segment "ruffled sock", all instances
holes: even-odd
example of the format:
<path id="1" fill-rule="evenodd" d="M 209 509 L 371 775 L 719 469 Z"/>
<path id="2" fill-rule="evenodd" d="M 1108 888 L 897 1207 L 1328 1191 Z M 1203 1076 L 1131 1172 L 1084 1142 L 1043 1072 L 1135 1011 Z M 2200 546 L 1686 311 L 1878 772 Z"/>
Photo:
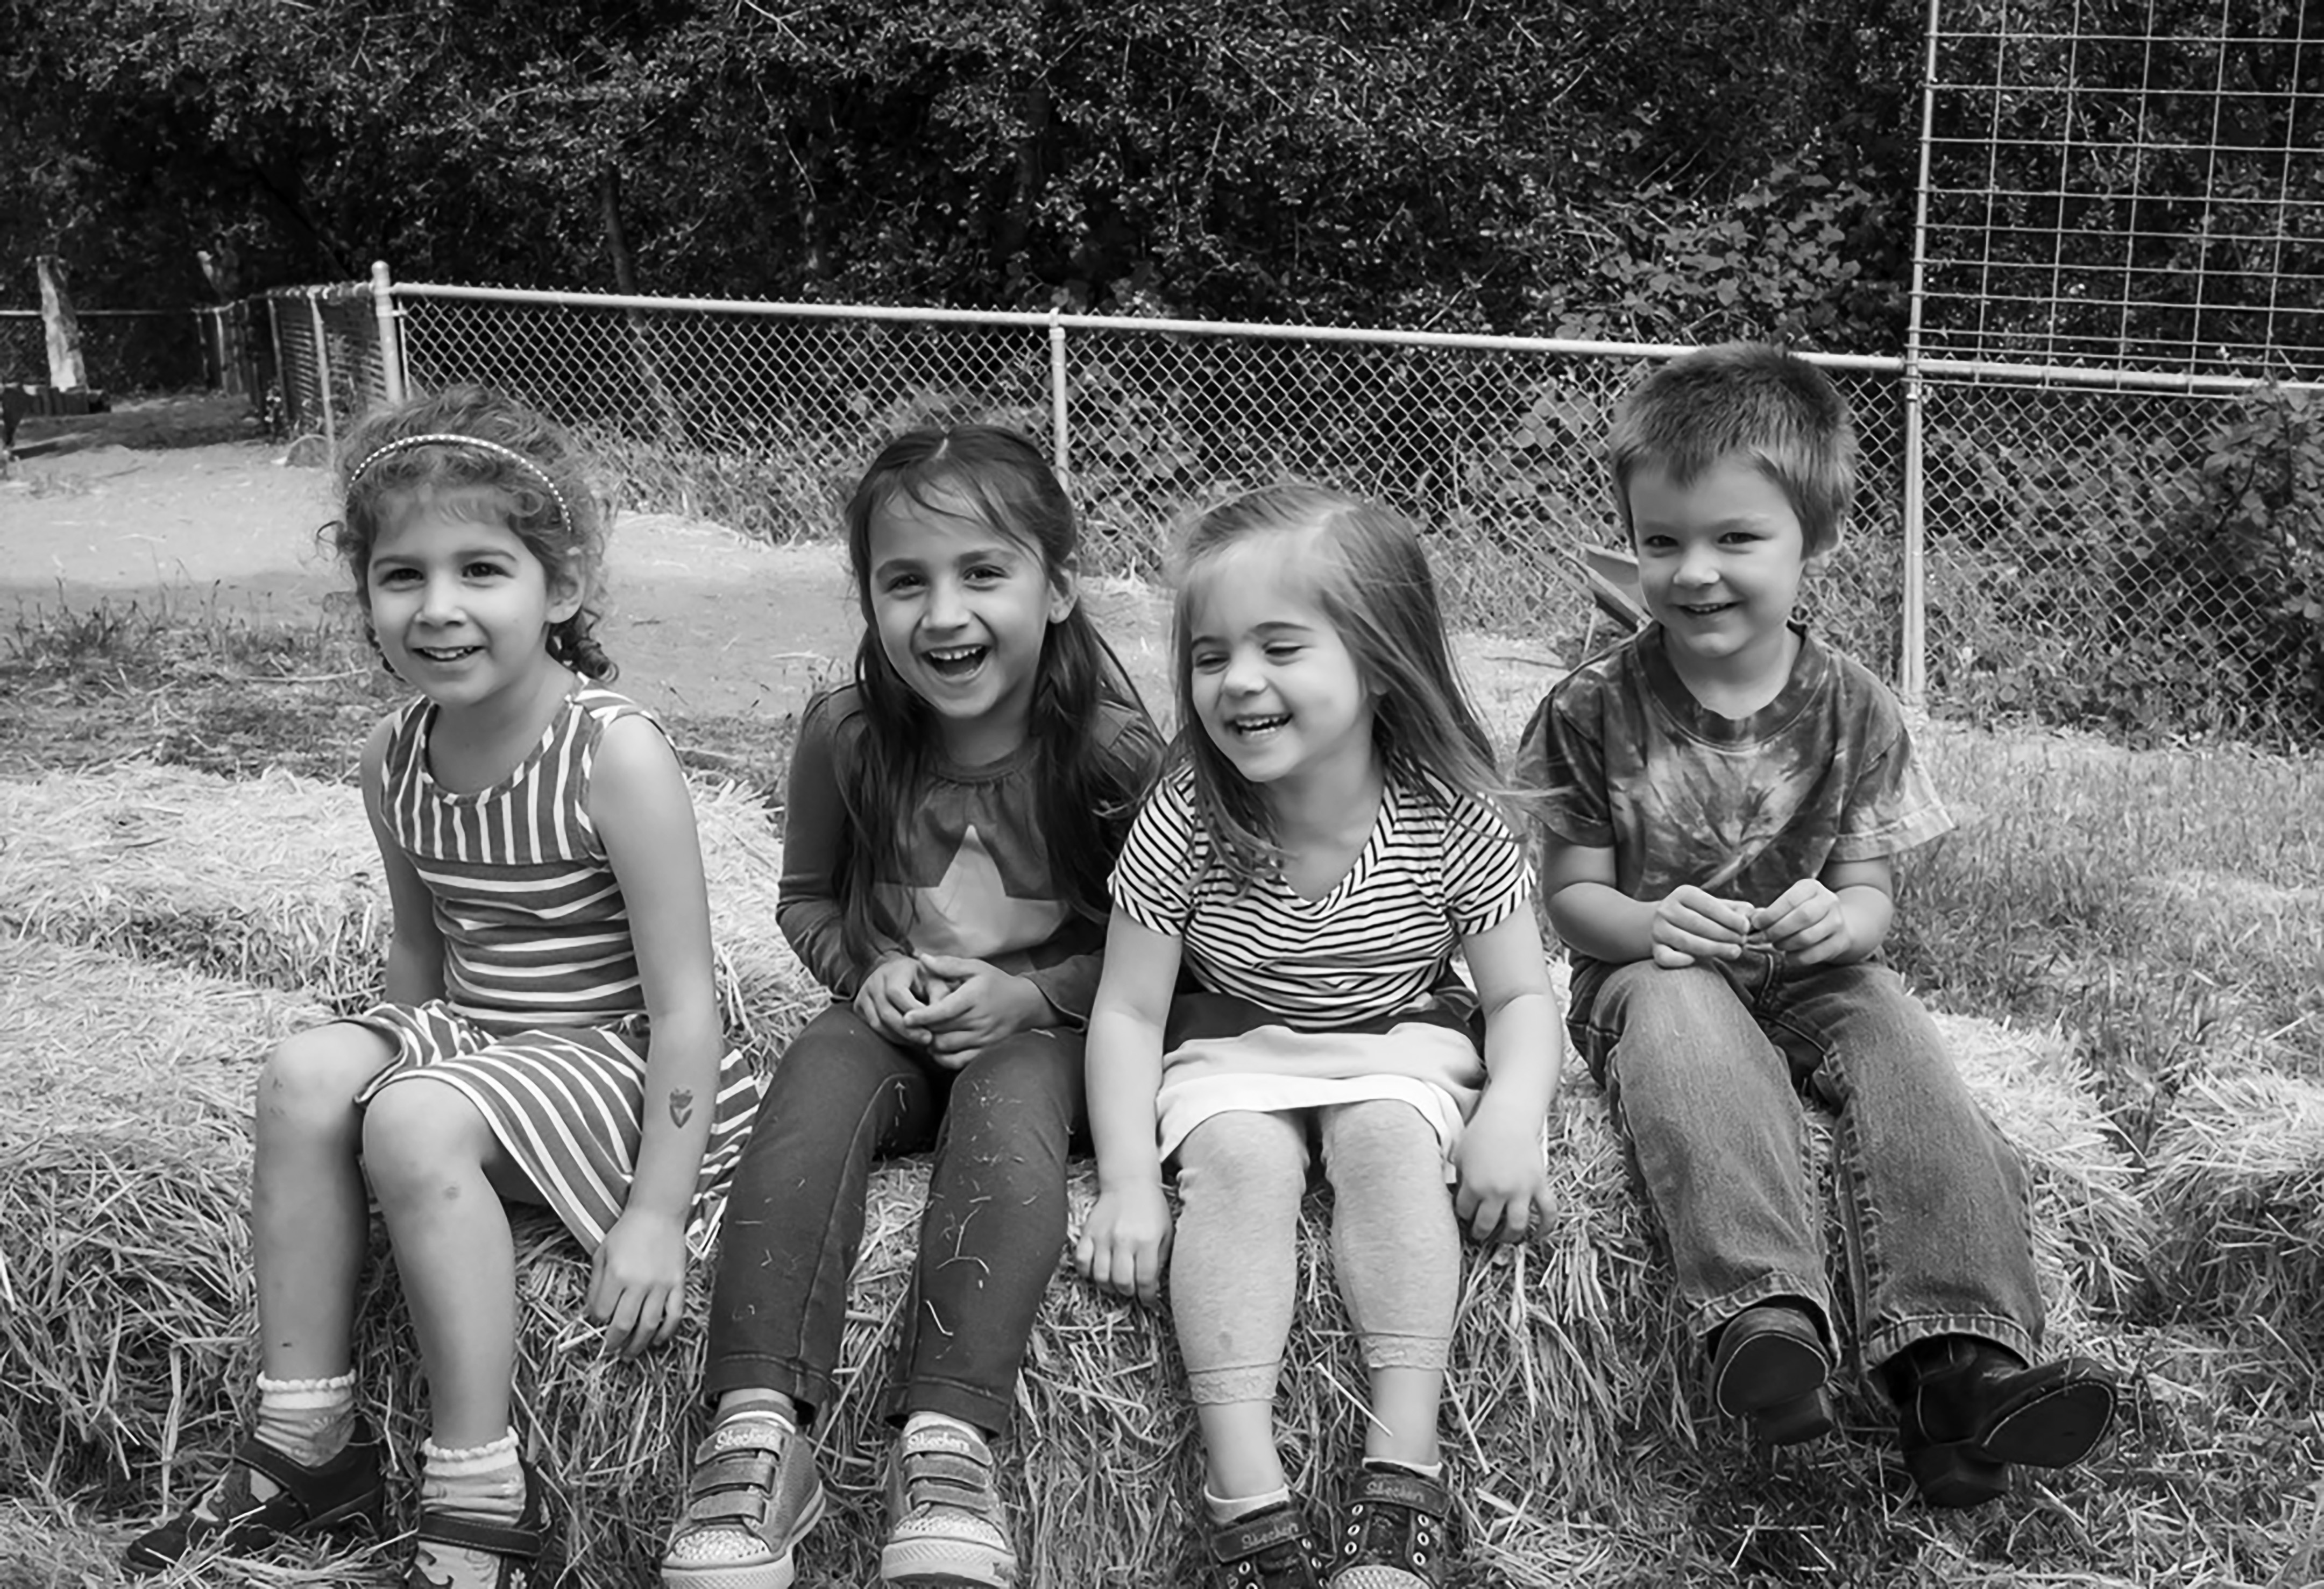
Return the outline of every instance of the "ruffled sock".
<path id="1" fill-rule="evenodd" d="M 422 1510 L 442 1512 L 483 1522 L 515 1524 L 522 1515 L 527 1499 L 527 1484 L 513 1429 L 499 1439 L 473 1448 L 449 1449 L 424 1440 L 420 1499 Z M 417 1547 L 416 1567 L 429 1582 L 448 1588 L 473 1584 L 490 1585 L 496 1581 L 499 1558 L 488 1552 L 423 1541 Z"/>
<path id="2" fill-rule="evenodd" d="M 253 1435 L 257 1441 L 304 1467 L 319 1467 L 339 1455 L 351 1440 L 355 1421 L 355 1376 L 352 1371 L 324 1378 L 276 1380 L 261 1373 L 255 1380 L 260 1398 Z M 246 1475 L 252 1500 L 263 1501 L 278 1492 L 281 1487 L 266 1474 L 251 1470 Z M 219 1520 L 214 1507 L 221 1488 L 214 1484 L 196 1505 L 196 1515 L 212 1522 Z"/>

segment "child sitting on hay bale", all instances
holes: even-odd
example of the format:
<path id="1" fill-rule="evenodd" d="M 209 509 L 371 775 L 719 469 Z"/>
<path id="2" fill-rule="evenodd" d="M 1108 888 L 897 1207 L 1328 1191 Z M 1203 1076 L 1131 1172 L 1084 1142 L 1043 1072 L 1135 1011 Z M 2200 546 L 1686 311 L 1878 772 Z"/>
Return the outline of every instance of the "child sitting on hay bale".
<path id="1" fill-rule="evenodd" d="M 259 1079 L 252 1222 L 262 1360 L 256 1427 L 192 1508 L 132 1543 L 130 1567 L 158 1571 L 204 1547 L 240 1553 L 280 1537 L 383 1522 L 381 1446 L 356 1417 L 351 1338 L 371 1195 L 379 1200 L 418 1337 L 432 1403 L 410 1584 L 417 1589 L 508 1589 L 552 1577 L 541 1482 L 521 1457 L 510 1405 L 516 1326 L 515 1260 L 503 1197 L 549 1206 L 593 1254 L 587 1309 L 624 1356 L 669 1340 L 684 1315 L 689 1224 L 740 1151 L 759 1088 L 745 1058 L 725 1048 L 715 1001 L 704 871 L 687 786 L 655 720 L 599 683 L 614 670 L 591 634 L 605 522 L 567 436 L 497 393 L 461 387 L 382 411 L 352 435 L 339 468 L 344 509 L 334 536 L 381 659 L 420 695 L 382 722 L 365 744 L 360 780 L 394 911 L 384 1004 L 281 1043 Z"/>
<path id="2" fill-rule="evenodd" d="M 1076 599 L 1077 516 L 1056 476 L 1028 439 L 988 426 L 908 433 L 877 455 L 845 508 L 849 554 L 865 624 L 853 683 L 809 705 L 789 770 L 786 857 L 776 915 L 783 933 L 836 1001 L 797 1034 L 777 1068 L 737 1175 L 711 1304 L 706 1389 L 717 1406 L 660 1568 L 667 1589 L 783 1589 L 825 1500 L 805 1430 L 831 1407 L 873 1159 L 935 1148 L 890 1413 L 904 1427 L 890 1454 L 883 1583 L 1013 1585 L 1019 1561 L 996 1485 L 991 1440 L 1009 1423 L 1021 1361 L 1065 1236 L 1067 1146 L 1084 1120 L 1081 1027 L 1096 985 L 1107 869 L 1161 755 L 1161 744 L 1127 676 Z"/>
<path id="3" fill-rule="evenodd" d="M 2116 1390 L 2098 1365 L 2080 1357 L 2031 1367 L 2042 1321 L 2019 1156 L 1970 1098 L 1930 1017 L 1878 956 L 1893 914 L 1892 857 L 1950 827 L 1885 686 L 1793 620 L 1803 571 L 1835 548 L 1855 485 L 1855 440 L 1844 401 L 1819 370 L 1774 348 L 1736 343 L 1685 356 L 1651 376 L 1618 411 L 1609 447 L 1617 503 L 1637 554 L 1649 627 L 1558 684 L 1534 715 L 1520 755 L 1520 781 L 1539 790 L 1547 916 L 1573 953 L 1570 1029 L 1629 1138 L 1646 1200 L 1668 1239 L 1682 1301 L 1708 1354 L 1711 1400 L 1771 1445 L 1807 1441 L 1832 1427 L 1824 1390 L 1836 1342 L 1794 1094 L 1806 1089 L 1838 1113 L 1837 1158 L 1862 1361 L 1879 1369 L 1896 1406 L 1904 1464 L 1931 1504 L 1967 1507 L 2003 1492 L 2013 1463 L 2060 1467 L 2083 1459 L 2111 1423 Z"/>
<path id="4" fill-rule="evenodd" d="M 1460 1289 L 1460 1231 L 1515 1241 L 1550 1211 L 1542 1138 L 1562 1051 L 1521 841 L 1496 807 L 1503 783 L 1453 662 L 1417 532 L 1393 512 L 1307 487 L 1277 487 L 1214 509 L 1193 529 L 1180 566 L 1173 648 L 1185 759 L 1140 812 L 1116 869 L 1104 972 L 1091 1024 L 1088 1086 L 1101 1191 L 1076 1248 L 1077 1263 L 1099 1286 L 1154 1301 L 1167 1246 L 1172 1314 L 1204 1448 L 1210 1552 L 1222 1584 L 1253 1588 L 1411 1589 L 1443 1583 L 1451 1504 L 1436 1429 Z M 1313 1139 L 1334 1191 L 1333 1268 L 1362 1342 L 1370 1393 L 1366 1434 L 1328 1549 L 1320 1547 L 1278 1454 L 1273 1400 L 1296 1304 L 1298 1218 Z M 1161 1174 L 1175 1162 L 1181 1206 L 1175 1242 Z M 1457 947 L 1475 978 L 1473 993 L 1450 968 Z"/>

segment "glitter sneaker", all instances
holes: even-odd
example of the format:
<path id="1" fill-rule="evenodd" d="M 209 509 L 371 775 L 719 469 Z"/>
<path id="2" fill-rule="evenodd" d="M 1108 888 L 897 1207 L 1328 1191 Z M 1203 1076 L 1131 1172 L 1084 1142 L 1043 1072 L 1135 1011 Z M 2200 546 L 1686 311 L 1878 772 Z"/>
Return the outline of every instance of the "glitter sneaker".
<path id="1" fill-rule="evenodd" d="M 984 1440 L 955 1425 L 927 1423 L 905 1430 L 890 1454 L 888 1487 L 889 1532 L 880 1557 L 881 1581 L 899 1589 L 1010 1589 L 1018 1579 L 1018 1560 L 1009 1538 L 1006 1516 L 995 1487 L 991 1454 Z"/>

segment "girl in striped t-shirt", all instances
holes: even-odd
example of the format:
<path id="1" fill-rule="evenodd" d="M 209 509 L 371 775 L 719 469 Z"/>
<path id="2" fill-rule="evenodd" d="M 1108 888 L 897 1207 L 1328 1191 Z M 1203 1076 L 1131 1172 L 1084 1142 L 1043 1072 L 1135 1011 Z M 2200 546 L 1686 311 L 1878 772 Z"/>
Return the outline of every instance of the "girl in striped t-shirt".
<path id="1" fill-rule="evenodd" d="M 1441 1478 L 1435 1422 L 1458 1290 L 1460 1223 L 1481 1238 L 1520 1239 L 1547 1196 L 1541 1133 L 1559 1069 L 1561 1040 L 1520 843 L 1496 808 L 1498 778 L 1488 737 L 1465 698 L 1417 534 L 1394 513 L 1305 486 L 1266 490 L 1216 509 L 1196 524 L 1182 554 L 1175 654 L 1185 756 L 1135 822 L 1112 879 L 1114 907 L 1088 1042 L 1089 1096 L 1101 1189 L 1075 1255 L 1097 1284 L 1152 1301 L 1167 1247 L 1172 1310 L 1204 1443 L 1211 1554 L 1228 1584 L 1366 1589 L 1437 1583 L 1449 1498 Z M 1372 1394 L 1363 1452 L 1328 1561 L 1315 1547 L 1277 1452 L 1271 1404 L 1295 1303 L 1295 1236 L 1313 1141 L 1334 1190 L 1333 1268 L 1363 1345 Z M 1181 1206 L 1174 1243 L 1162 1168 L 1175 1161 Z M 1458 947 L 1474 977 L 1474 992 L 1450 967 Z"/>
<path id="2" fill-rule="evenodd" d="M 381 1447 L 355 1414 L 350 1335 L 372 1196 L 384 1215 L 432 1399 L 411 1584 L 511 1589 L 542 1570 L 543 1498 L 513 1435 L 514 1257 L 503 1198 L 549 1205 L 594 1256 L 586 1304 L 609 1348 L 629 1356 L 669 1338 L 683 1315 L 690 1224 L 745 1139 L 759 1090 L 746 1062 L 726 1048 L 715 997 L 705 879 L 688 794 L 672 749 L 650 716 L 597 683 L 614 670 L 591 634 L 605 520 L 565 433 L 499 393 L 466 386 L 384 410 L 351 435 L 339 469 L 344 511 L 333 531 L 378 654 L 420 697 L 382 721 L 364 749 L 360 779 L 394 911 L 383 1004 L 278 1046 L 259 1078 L 252 1220 L 261 1341 L 257 1427 L 192 1509 L 134 1543 L 129 1565 L 156 1570 L 204 1546 L 238 1552 L 279 1537 L 382 1520 Z"/>

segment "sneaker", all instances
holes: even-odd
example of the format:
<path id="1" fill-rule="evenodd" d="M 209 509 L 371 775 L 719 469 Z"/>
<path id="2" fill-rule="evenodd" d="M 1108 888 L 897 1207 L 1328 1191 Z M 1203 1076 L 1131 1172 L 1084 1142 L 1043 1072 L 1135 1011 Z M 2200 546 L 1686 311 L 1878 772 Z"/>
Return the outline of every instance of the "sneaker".
<path id="1" fill-rule="evenodd" d="M 882 1583 L 916 1589 L 952 1589 L 963 1585 L 1008 1589 L 1018 1581 L 1018 1559 L 1010 1540 L 1005 1512 L 995 1488 L 992 1456 L 985 1440 L 954 1425 L 926 1423 L 906 1429 L 891 1450 L 888 1483 L 889 1531 L 880 1557 Z"/>
<path id="2" fill-rule="evenodd" d="M 1317 1546 L 1296 1500 L 1275 1503 L 1229 1522 L 1210 1524 L 1208 1546 L 1212 1561 L 1219 1570 L 1214 1581 L 1222 1589 L 1323 1589 L 1323 1576 L 1329 1564 Z"/>
<path id="3" fill-rule="evenodd" d="M 1711 1372 L 1711 1398 L 1720 1412 L 1749 1420 L 1755 1438 L 1767 1446 L 1795 1444 L 1829 1434 L 1834 1423 L 1824 1388 L 1832 1363 L 1812 1320 L 1800 1308 L 1777 1302 L 1747 1307 L 1732 1318 L 1720 1332 Z"/>
<path id="4" fill-rule="evenodd" d="M 379 1443 L 365 1426 L 358 1425 L 351 1442 L 331 1459 L 310 1468 L 251 1437 L 241 1443 L 225 1471 L 190 1510 L 135 1538 L 124 1552 L 124 1566 L 134 1575 L 163 1570 L 201 1547 L 241 1556 L 282 1538 L 360 1529 L 383 1534 L 383 1486 Z M 263 1501 L 254 1496 L 252 1474 L 263 1474 L 278 1488 Z"/>
<path id="5" fill-rule="evenodd" d="M 1364 1464 L 1348 1495 L 1329 1589 L 1438 1589 L 1444 1569 L 1450 1497 L 1443 1483 L 1401 1467 Z"/>
<path id="6" fill-rule="evenodd" d="M 825 1496 L 805 1437 L 784 1422 L 772 1417 L 743 1415 L 723 1419 L 696 1450 L 684 1511 L 675 1527 L 660 1568 L 664 1589 L 788 1589 L 796 1579 L 795 1547 L 824 1514 Z"/>

